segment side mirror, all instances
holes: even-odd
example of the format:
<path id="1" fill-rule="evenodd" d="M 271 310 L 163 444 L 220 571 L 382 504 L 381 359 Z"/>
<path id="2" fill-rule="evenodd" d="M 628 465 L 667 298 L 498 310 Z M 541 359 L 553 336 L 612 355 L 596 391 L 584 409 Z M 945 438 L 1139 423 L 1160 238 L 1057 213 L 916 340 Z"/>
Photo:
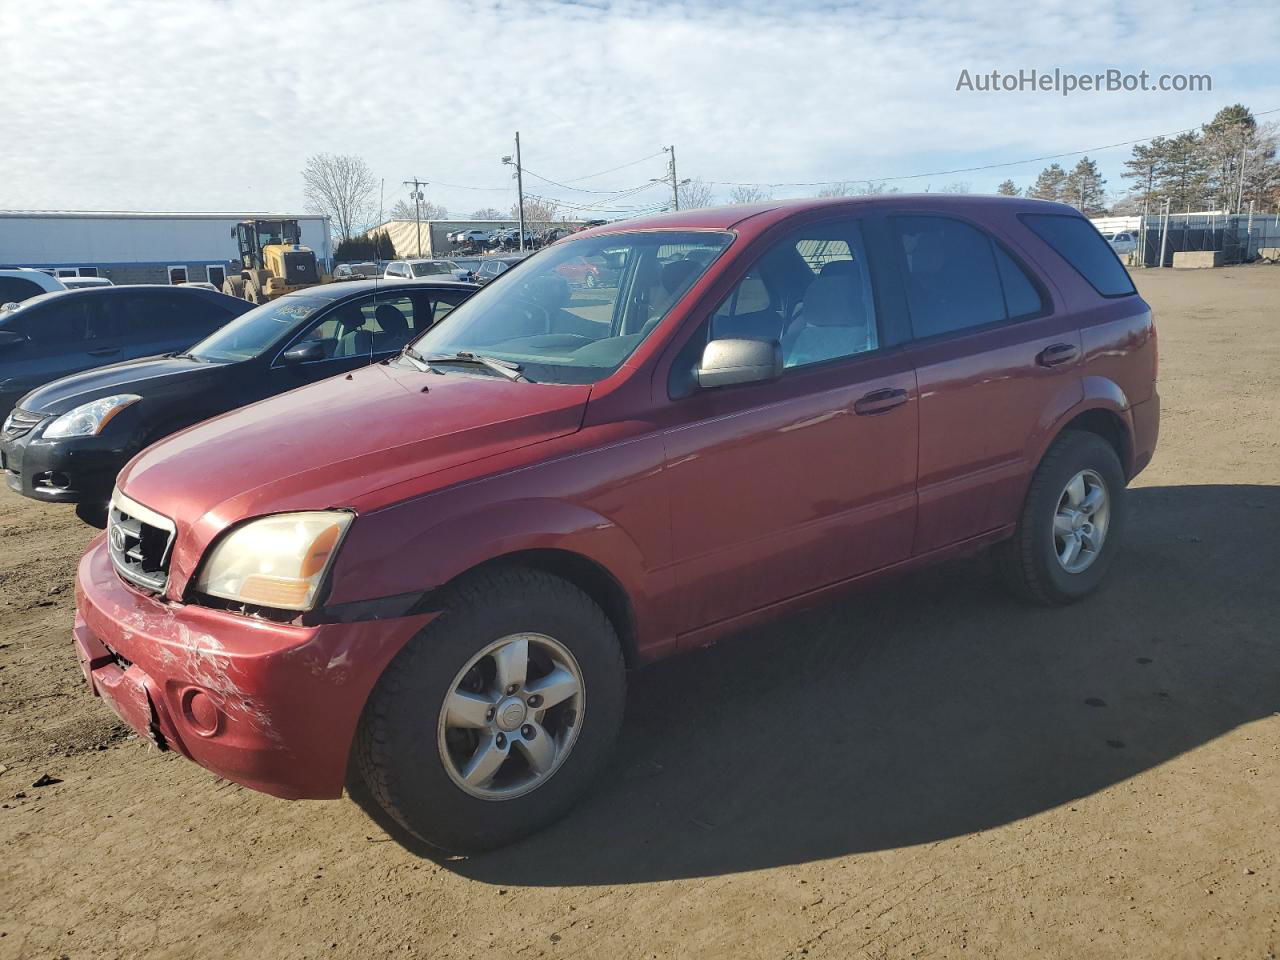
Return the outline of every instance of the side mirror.
<path id="1" fill-rule="evenodd" d="M 781 376 L 783 369 L 783 359 L 780 343 L 775 340 L 733 339 L 711 340 L 705 347 L 701 363 L 697 371 L 697 380 L 700 387 L 711 388 L 773 380 Z"/>
<path id="2" fill-rule="evenodd" d="M 15 331 L 0 330 L 0 349 L 8 348 L 16 346 L 26 341 L 28 337 Z"/>
<path id="3" fill-rule="evenodd" d="M 281 359 L 284 364 L 293 365 L 318 361 L 326 359 L 323 342 L 315 340 L 309 340 L 289 348 L 281 355 Z"/>

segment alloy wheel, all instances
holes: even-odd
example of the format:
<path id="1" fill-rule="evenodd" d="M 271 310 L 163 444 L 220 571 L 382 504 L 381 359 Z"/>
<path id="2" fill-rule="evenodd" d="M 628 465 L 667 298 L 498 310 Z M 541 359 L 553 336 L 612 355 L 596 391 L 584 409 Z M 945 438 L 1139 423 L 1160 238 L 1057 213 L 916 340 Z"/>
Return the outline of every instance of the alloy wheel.
<path id="1" fill-rule="evenodd" d="M 521 796 L 544 784 L 564 762 L 579 737 L 585 704 L 585 689 L 581 670 L 571 651 L 553 638 L 533 632 L 505 636 L 479 651 L 456 675 L 439 713 L 438 746 L 444 766 L 456 786 L 475 798 L 502 801 Z"/>

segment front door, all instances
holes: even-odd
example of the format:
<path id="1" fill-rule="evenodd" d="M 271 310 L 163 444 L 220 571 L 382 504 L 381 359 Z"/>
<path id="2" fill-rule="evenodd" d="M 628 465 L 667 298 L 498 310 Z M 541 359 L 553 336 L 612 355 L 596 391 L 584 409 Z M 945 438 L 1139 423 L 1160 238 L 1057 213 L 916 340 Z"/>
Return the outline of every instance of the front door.
<path id="1" fill-rule="evenodd" d="M 679 631 L 692 631 L 908 558 L 914 527 L 918 400 L 912 367 L 902 350 L 888 347 L 860 222 L 845 218 L 799 228 L 773 243 L 684 347 L 671 375 L 681 424 L 665 433 L 674 561 L 680 594 Z M 781 342 L 785 373 L 775 381 L 714 389 L 697 389 L 684 366 L 697 362 L 706 340 L 722 338 L 770 339 Z"/>

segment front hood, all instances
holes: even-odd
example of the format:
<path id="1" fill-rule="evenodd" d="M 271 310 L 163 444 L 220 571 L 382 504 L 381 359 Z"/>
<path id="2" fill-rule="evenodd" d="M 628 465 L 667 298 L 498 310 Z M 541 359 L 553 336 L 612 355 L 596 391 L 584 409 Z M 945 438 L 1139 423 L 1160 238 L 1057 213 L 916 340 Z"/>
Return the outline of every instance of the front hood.
<path id="1" fill-rule="evenodd" d="M 213 365 L 186 358 L 159 356 L 132 360 L 92 369 L 66 376 L 31 391 L 19 402 L 22 409 L 41 414 L 62 414 L 80 405 L 103 397 L 124 393 L 145 393 L 146 388 L 176 376 L 187 376 L 210 370 Z"/>
<path id="2" fill-rule="evenodd" d="M 184 529 L 194 534 L 186 546 L 198 549 L 225 526 L 248 517 L 287 510 L 361 507 L 361 499 L 382 488 L 578 430 L 591 387 L 513 382 L 492 375 L 449 372 L 440 376 L 397 364 L 377 364 L 253 404 L 174 434 L 137 455 L 118 476 L 118 487 L 132 499 L 176 520 L 181 542 Z"/>

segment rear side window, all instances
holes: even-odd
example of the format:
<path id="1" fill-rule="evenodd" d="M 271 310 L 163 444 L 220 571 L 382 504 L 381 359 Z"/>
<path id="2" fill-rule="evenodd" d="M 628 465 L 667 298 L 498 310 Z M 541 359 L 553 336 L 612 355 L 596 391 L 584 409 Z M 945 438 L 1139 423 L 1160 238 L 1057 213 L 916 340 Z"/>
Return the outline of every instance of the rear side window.
<path id="1" fill-rule="evenodd" d="M 1104 297 L 1119 297 L 1136 293 L 1132 281 L 1111 247 L 1088 221 L 1077 216 L 1046 214 L 1025 214 L 1020 217 L 1026 225 L 1048 244 L 1079 273 Z"/>
<path id="2" fill-rule="evenodd" d="M 1023 269 L 986 233 L 962 221 L 944 217 L 920 216 L 891 217 L 896 243 L 901 254 L 913 333 L 919 339 L 1039 315 L 1045 308 L 1040 291 Z"/>
<path id="3" fill-rule="evenodd" d="M 19 302 L 45 292 L 38 284 L 25 279 L 14 277 L 0 277 L 0 304 L 11 302 Z"/>

